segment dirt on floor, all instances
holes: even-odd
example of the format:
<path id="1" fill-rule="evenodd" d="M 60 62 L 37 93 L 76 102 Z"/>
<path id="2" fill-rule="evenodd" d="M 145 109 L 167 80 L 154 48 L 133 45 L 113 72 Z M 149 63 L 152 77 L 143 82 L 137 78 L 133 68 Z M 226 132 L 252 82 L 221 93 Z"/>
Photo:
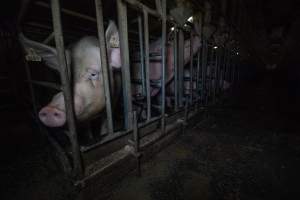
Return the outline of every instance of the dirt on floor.
<path id="1" fill-rule="evenodd" d="M 295 199 L 300 198 L 298 182 L 300 178 L 300 136 L 297 114 L 289 112 L 284 112 L 284 106 L 278 106 L 278 101 L 274 99 L 276 95 L 276 91 L 270 89 L 271 85 L 267 82 L 263 83 L 257 87 L 245 90 L 233 99 L 223 102 L 223 104 L 208 111 L 208 118 L 196 124 L 192 129 L 188 130 L 170 145 L 142 166 L 142 177 L 137 177 L 134 171 L 114 186 L 110 200 L 117 200 L 163 200 L 224 199 L 228 200 Z M 78 193 L 59 169 L 47 147 L 47 143 L 34 134 L 29 121 L 16 121 L 15 114 L 11 120 L 11 124 L 6 124 L 7 129 L 2 129 L 11 137 L 2 146 L 2 160 L 0 169 L 1 183 L 1 199 L 43 200 L 76 199 Z M 102 199 L 99 193 L 99 198 L 95 195 L 95 199 Z"/>

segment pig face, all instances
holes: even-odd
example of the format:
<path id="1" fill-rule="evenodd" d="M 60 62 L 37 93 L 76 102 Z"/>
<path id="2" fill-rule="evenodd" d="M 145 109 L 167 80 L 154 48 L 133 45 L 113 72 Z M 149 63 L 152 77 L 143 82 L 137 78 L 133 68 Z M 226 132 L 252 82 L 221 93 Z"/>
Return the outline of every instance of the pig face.
<path id="1" fill-rule="evenodd" d="M 95 37 L 84 37 L 75 44 L 71 49 L 66 51 L 67 63 L 68 66 L 72 72 L 73 84 L 74 106 L 76 117 L 79 121 L 85 120 L 102 111 L 105 107 L 105 100 L 104 87 L 101 64 L 99 42 Z M 65 104 L 62 91 L 53 97 L 51 102 L 40 110 L 39 115 L 40 120 L 47 126 L 52 127 L 59 127 L 64 125 L 66 121 Z M 116 25 L 111 20 L 106 31 L 107 50 L 109 65 L 110 69 L 115 68 L 120 68 L 121 64 L 120 60 L 119 37 Z M 37 47 L 35 50 L 45 61 L 48 66 L 55 69 L 59 69 L 56 50 L 54 48 L 23 38 L 21 40 L 26 49 L 28 45 L 32 48 Z M 109 81 L 113 89 L 114 79 Z"/>

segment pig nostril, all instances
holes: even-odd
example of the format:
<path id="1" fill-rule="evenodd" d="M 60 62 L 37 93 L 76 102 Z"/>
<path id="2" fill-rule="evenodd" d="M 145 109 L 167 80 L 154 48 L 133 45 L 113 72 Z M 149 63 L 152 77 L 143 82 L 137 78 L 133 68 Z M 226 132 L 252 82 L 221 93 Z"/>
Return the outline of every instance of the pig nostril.
<path id="1" fill-rule="evenodd" d="M 58 112 L 54 112 L 54 116 L 57 117 L 59 117 L 60 116 Z"/>

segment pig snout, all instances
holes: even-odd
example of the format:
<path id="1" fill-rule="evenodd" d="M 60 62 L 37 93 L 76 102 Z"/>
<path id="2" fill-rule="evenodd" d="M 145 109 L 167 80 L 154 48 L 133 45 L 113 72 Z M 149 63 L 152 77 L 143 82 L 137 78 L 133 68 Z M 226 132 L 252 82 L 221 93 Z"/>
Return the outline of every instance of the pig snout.
<path id="1" fill-rule="evenodd" d="M 50 104 L 49 104 L 41 109 L 39 113 L 39 118 L 43 124 L 49 127 L 59 127 L 63 126 L 66 122 L 65 104 L 64 99 L 62 93 L 57 93 L 59 94 L 55 95 Z M 83 106 L 84 102 L 82 97 L 78 95 L 75 95 L 74 100 L 74 108 L 76 117 L 79 118 L 83 111 Z"/>
<path id="2" fill-rule="evenodd" d="M 65 112 L 58 109 L 54 107 L 47 106 L 43 108 L 42 108 L 39 113 L 39 117 L 43 124 L 44 124 L 49 127 L 59 127 L 64 125 L 66 121 L 66 117 Z"/>

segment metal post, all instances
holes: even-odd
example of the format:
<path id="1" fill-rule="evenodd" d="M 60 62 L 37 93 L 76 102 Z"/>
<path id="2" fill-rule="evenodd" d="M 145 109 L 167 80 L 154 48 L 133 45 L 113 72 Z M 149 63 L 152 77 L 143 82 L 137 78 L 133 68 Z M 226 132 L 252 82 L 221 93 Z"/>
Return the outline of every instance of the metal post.
<path id="1" fill-rule="evenodd" d="M 181 29 L 179 29 L 178 50 L 178 74 L 179 88 L 178 86 L 179 93 L 178 98 L 179 96 L 179 106 L 182 107 L 183 105 L 183 91 L 184 87 L 183 86 L 184 68 L 184 37 L 183 30 Z"/>
<path id="2" fill-rule="evenodd" d="M 146 89 L 145 72 L 145 66 L 144 53 L 143 36 L 142 17 L 140 16 L 138 16 L 138 26 L 139 38 L 140 60 L 140 65 L 141 69 L 140 74 L 142 82 L 142 95 L 145 96 L 146 94 Z"/>
<path id="3" fill-rule="evenodd" d="M 202 78 L 201 99 L 204 106 L 207 103 L 205 102 L 207 93 L 206 90 L 206 81 L 207 65 L 207 41 L 205 40 L 203 40 L 202 57 Z"/>
<path id="4" fill-rule="evenodd" d="M 214 75 L 214 81 L 213 96 L 213 100 L 214 104 L 216 102 L 217 88 L 218 88 L 217 84 L 219 83 L 218 80 L 219 63 L 218 56 L 218 51 L 219 53 L 218 49 L 215 49 L 214 54 L 215 65 L 213 66 L 215 66 Z"/>
<path id="5" fill-rule="evenodd" d="M 134 156 L 136 157 L 137 167 L 137 176 L 140 176 L 141 174 L 140 158 L 139 147 L 139 136 L 138 129 L 137 116 L 136 111 L 133 111 L 133 134 Z"/>
<path id="6" fill-rule="evenodd" d="M 178 109 L 178 40 L 177 27 L 175 27 L 174 30 L 174 41 L 173 52 L 174 58 L 173 56 L 174 60 L 174 87 L 175 103 L 175 111 L 179 110 Z"/>
<path id="7" fill-rule="evenodd" d="M 68 135 L 71 143 L 73 162 L 73 176 L 77 177 L 82 175 L 82 166 L 79 147 L 77 136 L 75 119 L 72 94 L 71 92 L 70 77 L 67 66 L 66 61 L 63 36 L 62 29 L 60 11 L 60 7 L 59 0 L 51 0 L 51 7 L 53 22 L 53 27 L 54 31 L 56 48 L 57 50 L 58 60 L 60 67 L 60 75 L 65 103 L 66 109 L 66 113 L 69 131 Z"/>
<path id="8" fill-rule="evenodd" d="M 209 62 L 210 70 L 208 78 L 208 97 L 211 97 L 212 95 L 212 77 L 213 77 L 212 73 L 213 67 L 214 51 L 213 47 L 211 45 L 210 50 L 210 58 Z"/>
<path id="9" fill-rule="evenodd" d="M 193 33 L 191 29 L 190 34 L 190 105 L 193 105 Z"/>
<path id="10" fill-rule="evenodd" d="M 121 0 L 117 0 L 118 18 L 119 29 L 120 41 L 121 54 L 122 66 L 122 80 L 123 90 L 124 112 L 124 117 L 125 129 L 131 129 L 132 125 L 132 104 L 131 87 L 130 83 L 131 81 L 130 76 L 129 55 L 128 36 L 127 11 L 127 7 L 125 3 Z"/>
<path id="11" fill-rule="evenodd" d="M 200 72 L 200 56 L 201 52 L 200 49 L 197 53 L 197 66 L 196 79 L 196 83 L 197 99 L 197 104 L 198 106 L 198 102 L 200 98 L 200 93 L 199 95 L 200 89 L 200 78 L 199 80 Z"/>
<path id="12" fill-rule="evenodd" d="M 148 12 L 144 9 L 143 8 L 144 24 L 144 35 L 145 53 L 145 69 L 146 87 L 146 92 L 147 110 L 147 120 L 148 122 L 151 118 L 151 98 L 150 89 L 151 91 L 150 85 L 150 81 L 149 62 L 149 30 L 148 25 L 149 27 L 148 18 Z"/>
<path id="13" fill-rule="evenodd" d="M 166 68 L 166 0 L 161 0 L 162 12 L 162 48 L 161 52 L 162 56 L 162 68 L 161 75 L 162 73 L 161 82 L 162 91 L 161 89 L 162 96 L 161 100 L 162 100 L 161 104 L 162 110 L 161 115 L 162 113 L 161 124 L 162 134 L 164 134 L 165 130 L 165 95 L 166 97 L 165 90 L 165 82 L 166 76 L 165 78 L 166 72 L 165 74 Z"/>
<path id="14" fill-rule="evenodd" d="M 108 132 L 109 134 L 113 133 L 113 124 L 112 115 L 111 98 L 109 82 L 109 71 L 107 61 L 105 36 L 104 35 L 103 13 L 102 8 L 102 0 L 95 0 L 96 12 L 97 25 L 99 41 L 101 66 L 103 71 L 102 72 L 104 85 L 104 89 L 106 106 L 107 121 L 108 127 Z"/>

